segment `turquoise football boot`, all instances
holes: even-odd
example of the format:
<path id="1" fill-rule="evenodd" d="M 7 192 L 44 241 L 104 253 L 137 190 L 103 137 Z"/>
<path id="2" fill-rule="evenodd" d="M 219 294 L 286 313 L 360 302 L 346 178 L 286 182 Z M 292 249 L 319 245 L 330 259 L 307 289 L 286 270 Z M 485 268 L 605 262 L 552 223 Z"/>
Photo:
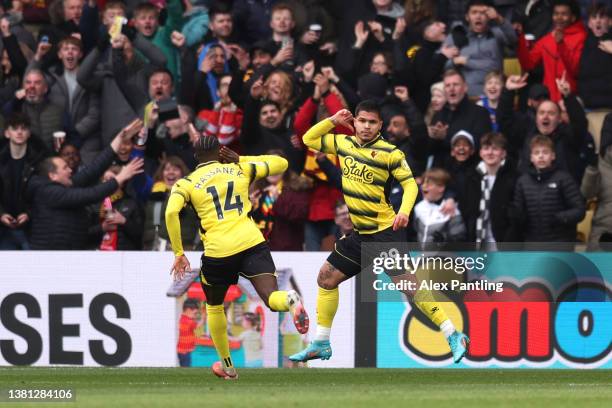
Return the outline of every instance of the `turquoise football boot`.
<path id="1" fill-rule="evenodd" d="M 329 360 L 332 355 L 332 351 L 331 346 L 329 340 L 325 341 L 312 341 L 305 349 L 300 352 L 290 356 L 289 359 L 296 362 L 304 362 L 310 360 L 318 359 L 325 360 Z"/>
<path id="2" fill-rule="evenodd" d="M 454 363 L 459 363 L 465 355 L 467 351 L 467 347 L 470 341 L 468 337 L 464 334 L 460 332 L 456 331 L 447 339 L 453 356 Z"/>

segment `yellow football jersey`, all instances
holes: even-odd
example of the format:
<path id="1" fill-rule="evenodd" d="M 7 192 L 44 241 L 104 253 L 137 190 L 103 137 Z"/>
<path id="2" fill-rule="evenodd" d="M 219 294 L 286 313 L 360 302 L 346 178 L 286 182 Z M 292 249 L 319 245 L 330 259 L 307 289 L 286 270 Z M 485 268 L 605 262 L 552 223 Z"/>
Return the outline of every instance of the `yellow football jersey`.
<path id="1" fill-rule="evenodd" d="M 418 188 L 402 151 L 386 141 L 379 136 L 367 143 L 361 145 L 355 136 L 328 134 L 335 127 L 330 119 L 325 119 L 309 129 L 303 137 L 305 145 L 323 153 L 334 154 L 339 156 L 342 174 L 342 191 L 355 229 L 361 234 L 369 234 L 379 232 L 392 226 L 396 215 L 389 200 L 391 184 L 393 177 L 400 183 L 404 191 L 399 212 L 409 214 L 412 209 L 418 193 Z"/>
<path id="2" fill-rule="evenodd" d="M 254 180 L 282 173 L 288 168 L 288 162 L 279 156 L 267 155 L 265 156 L 241 156 L 240 163 L 223 164 L 215 161 L 200 164 L 194 172 L 176 182 L 172 189 L 166 211 L 166 223 L 173 250 L 177 257 L 183 254 L 178 214 L 185 205 L 191 205 L 200 221 L 200 232 L 204 245 L 205 255 L 211 257 L 227 257 L 243 251 L 264 241 L 264 237 L 248 214 L 252 208 L 249 198 L 249 186 Z"/>

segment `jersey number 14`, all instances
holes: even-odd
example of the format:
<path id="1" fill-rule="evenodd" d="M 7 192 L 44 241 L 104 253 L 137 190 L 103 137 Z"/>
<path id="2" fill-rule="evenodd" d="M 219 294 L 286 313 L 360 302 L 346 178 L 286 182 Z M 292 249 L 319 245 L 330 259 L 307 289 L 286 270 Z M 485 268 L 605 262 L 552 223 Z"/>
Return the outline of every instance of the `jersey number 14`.
<path id="1" fill-rule="evenodd" d="M 229 181 L 227 187 L 224 206 L 222 210 L 218 192 L 215 186 L 209 186 L 206 190 L 212 197 L 215 207 L 218 219 L 220 220 L 224 219 L 224 211 L 230 211 L 236 209 L 238 210 L 238 214 L 241 215 L 243 210 L 243 203 L 239 194 L 235 196 L 235 201 L 236 202 L 232 203 L 232 199 L 234 187 L 234 181 Z"/>

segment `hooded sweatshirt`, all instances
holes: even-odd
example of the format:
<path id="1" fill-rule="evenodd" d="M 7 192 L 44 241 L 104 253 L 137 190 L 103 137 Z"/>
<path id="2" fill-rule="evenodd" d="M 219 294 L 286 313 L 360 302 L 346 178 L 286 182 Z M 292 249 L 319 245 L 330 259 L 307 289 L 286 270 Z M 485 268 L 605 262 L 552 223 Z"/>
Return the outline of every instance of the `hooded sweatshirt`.
<path id="1" fill-rule="evenodd" d="M 542 63 L 544 67 L 544 76 L 543 83 L 549 90 L 552 101 L 557 102 L 561 99 L 561 95 L 557 88 L 555 80 L 562 78 L 565 71 L 567 81 L 569 82 L 572 92 L 575 92 L 577 87 L 577 79 L 580 60 L 586 37 L 586 31 L 582 22 L 579 20 L 564 29 L 563 36 L 563 40 L 557 45 L 552 31 L 544 36 L 534 44 L 532 48 L 528 47 L 524 34 L 519 37 L 517 52 L 519 60 L 523 69 L 530 71 Z"/>

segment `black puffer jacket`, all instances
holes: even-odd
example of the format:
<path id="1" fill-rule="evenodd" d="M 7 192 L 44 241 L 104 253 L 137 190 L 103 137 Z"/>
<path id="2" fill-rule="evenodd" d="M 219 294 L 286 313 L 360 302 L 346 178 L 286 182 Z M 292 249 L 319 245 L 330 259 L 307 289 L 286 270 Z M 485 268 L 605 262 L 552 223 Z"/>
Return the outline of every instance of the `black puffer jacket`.
<path id="1" fill-rule="evenodd" d="M 72 176 L 73 187 L 67 187 L 50 180 L 45 176 L 34 175 L 28 184 L 27 193 L 32 205 L 32 236 L 30 241 L 32 249 L 47 250 L 70 250 L 87 249 L 88 221 L 86 210 L 87 205 L 100 201 L 118 189 L 118 183 L 113 179 L 102 184 L 94 185 L 103 173 L 111 164 L 115 156 L 111 148 L 107 147 L 96 158 L 91 164 Z"/>
<path id="2" fill-rule="evenodd" d="M 531 165 L 528 172 L 518 179 L 516 187 L 513 206 L 516 210 L 517 220 L 522 227 L 523 237 L 526 242 L 574 242 L 576 238 L 576 226 L 583 218 L 585 214 L 585 201 L 579 190 L 578 186 L 571 175 L 566 171 L 558 169 L 554 166 L 543 171 L 538 171 Z"/>

